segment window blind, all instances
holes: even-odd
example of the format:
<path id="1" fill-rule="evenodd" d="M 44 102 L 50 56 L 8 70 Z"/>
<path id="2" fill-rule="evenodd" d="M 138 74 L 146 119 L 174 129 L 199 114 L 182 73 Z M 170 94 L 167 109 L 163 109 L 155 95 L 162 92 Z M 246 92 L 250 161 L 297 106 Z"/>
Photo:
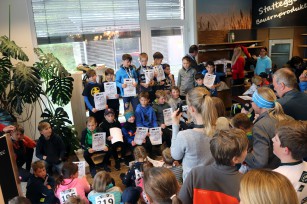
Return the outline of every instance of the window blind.
<path id="1" fill-rule="evenodd" d="M 77 35 L 101 33 L 105 31 L 125 31 L 138 30 L 140 29 L 139 22 L 139 7 L 138 0 L 32 0 L 32 5 L 33 9 L 35 26 L 37 35 L 37 38 L 56 37 L 62 36 Z"/>
<path id="2" fill-rule="evenodd" d="M 180 20 L 184 19 L 184 0 L 146 0 L 146 4 L 147 20 Z"/>

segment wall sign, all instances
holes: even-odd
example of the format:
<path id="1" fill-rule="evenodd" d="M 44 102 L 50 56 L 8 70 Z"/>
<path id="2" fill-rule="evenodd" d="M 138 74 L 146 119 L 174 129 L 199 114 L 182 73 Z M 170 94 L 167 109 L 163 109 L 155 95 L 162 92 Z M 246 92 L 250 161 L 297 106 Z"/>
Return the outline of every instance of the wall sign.
<path id="1" fill-rule="evenodd" d="M 264 0 L 260 1 L 258 0 L 253 0 L 252 11 L 252 27 L 255 28 L 280 27 L 293 26 L 307 26 L 307 0 Z"/>

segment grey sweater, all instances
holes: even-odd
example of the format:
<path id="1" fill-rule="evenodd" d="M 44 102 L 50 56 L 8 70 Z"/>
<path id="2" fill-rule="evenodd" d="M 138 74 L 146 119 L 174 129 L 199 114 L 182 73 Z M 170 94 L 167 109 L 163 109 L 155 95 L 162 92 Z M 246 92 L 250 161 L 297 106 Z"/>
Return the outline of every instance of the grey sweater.
<path id="1" fill-rule="evenodd" d="M 214 161 L 210 149 L 210 142 L 211 138 L 205 135 L 205 133 L 199 132 L 192 129 L 185 130 L 179 132 L 179 125 L 172 125 L 172 138 L 171 153 L 172 157 L 176 160 L 182 160 L 183 172 L 183 181 L 191 169 L 197 166 L 206 165 L 211 165 Z"/>
<path id="2" fill-rule="evenodd" d="M 181 68 L 179 71 L 178 76 L 177 86 L 179 87 L 180 91 L 180 95 L 182 96 L 186 96 L 187 93 L 193 88 L 195 84 L 194 79 L 196 72 L 194 68 L 190 68 L 186 70 L 185 68 Z"/>

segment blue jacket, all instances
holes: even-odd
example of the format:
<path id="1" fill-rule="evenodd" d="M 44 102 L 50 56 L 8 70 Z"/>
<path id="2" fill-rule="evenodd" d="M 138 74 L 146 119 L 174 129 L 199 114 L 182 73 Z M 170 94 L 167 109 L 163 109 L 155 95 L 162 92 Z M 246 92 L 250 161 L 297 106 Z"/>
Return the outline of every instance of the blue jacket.
<path id="1" fill-rule="evenodd" d="M 307 82 L 300 82 L 299 85 L 301 93 L 302 92 L 306 91 L 307 89 Z"/>
<path id="2" fill-rule="evenodd" d="M 120 93 L 121 91 L 120 95 L 123 96 L 124 94 L 124 93 L 122 86 L 123 82 L 124 84 L 124 79 L 129 77 L 128 73 L 132 74 L 131 75 L 131 78 L 134 78 L 136 83 L 138 83 L 138 78 L 136 70 L 131 66 L 129 67 L 129 71 L 127 71 L 127 68 L 125 68 L 121 65 L 119 70 L 116 73 L 116 77 L 115 79 L 116 85 L 119 89 L 120 87 Z"/>
<path id="3" fill-rule="evenodd" d="M 124 138 L 127 143 L 131 144 L 132 141 L 134 141 L 134 139 L 136 131 L 136 123 L 130 123 L 127 121 L 122 128 L 122 131 Z"/>
<path id="4" fill-rule="evenodd" d="M 135 114 L 136 122 L 136 126 L 139 127 L 145 127 L 149 128 L 158 127 L 156 116 L 154 110 L 151 106 L 142 107 L 141 104 L 138 104 L 136 108 Z"/>

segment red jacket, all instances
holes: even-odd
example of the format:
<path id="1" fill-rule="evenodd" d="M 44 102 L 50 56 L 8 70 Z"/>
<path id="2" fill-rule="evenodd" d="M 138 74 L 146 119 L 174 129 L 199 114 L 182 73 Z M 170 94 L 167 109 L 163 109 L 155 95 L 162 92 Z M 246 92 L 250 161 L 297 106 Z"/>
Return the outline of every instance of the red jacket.
<path id="1" fill-rule="evenodd" d="M 245 74 L 244 76 L 244 71 L 245 61 L 244 57 L 240 56 L 232 66 L 232 77 L 235 81 L 235 79 L 240 79 L 244 78 Z"/>

